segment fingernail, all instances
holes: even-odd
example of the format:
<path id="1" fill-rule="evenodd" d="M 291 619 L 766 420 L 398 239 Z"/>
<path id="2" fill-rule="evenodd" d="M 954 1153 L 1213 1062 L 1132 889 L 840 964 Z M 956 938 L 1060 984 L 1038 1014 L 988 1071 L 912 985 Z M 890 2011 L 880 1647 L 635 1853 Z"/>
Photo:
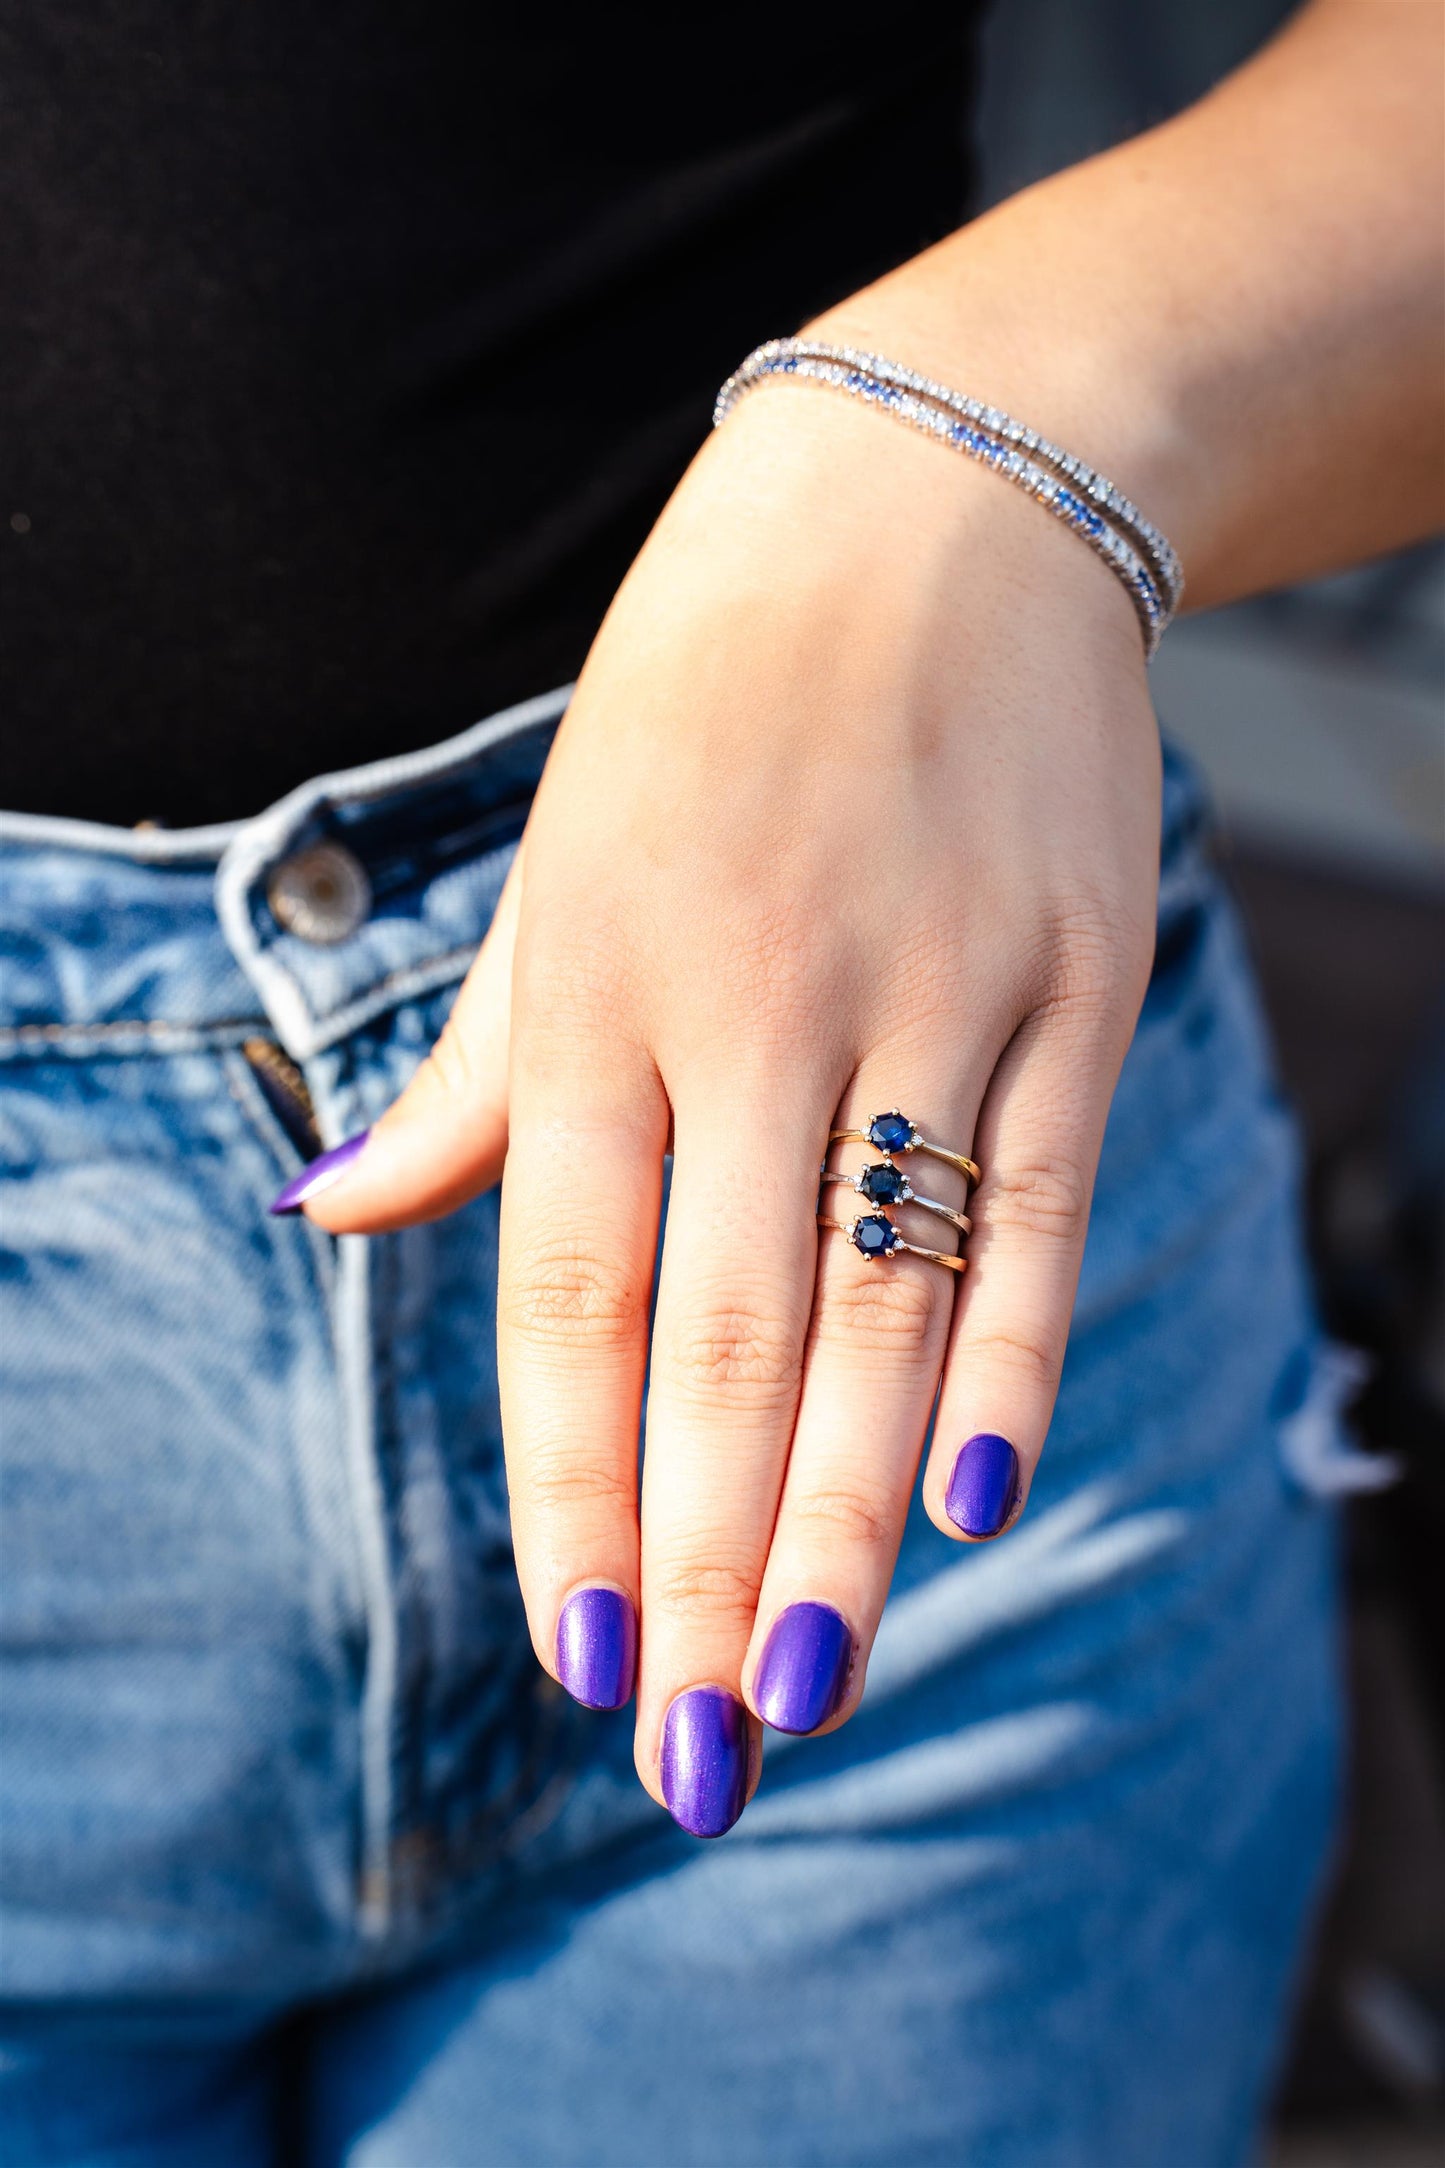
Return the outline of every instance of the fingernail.
<path id="1" fill-rule="evenodd" d="M 311 1162 L 286 1184 L 271 1203 L 269 1210 L 273 1216 L 291 1215 L 300 1211 L 303 1204 L 332 1187 L 344 1177 L 367 1143 L 370 1133 L 369 1127 L 352 1136 Z"/>
<path id="2" fill-rule="evenodd" d="M 564 1603 L 558 1620 L 555 1655 L 560 1681 L 575 1701 L 592 1710 L 615 1710 L 625 1705 L 633 1691 L 637 1641 L 636 1613 L 628 1597 L 610 1587 L 594 1586 L 576 1590 Z"/>
<path id="3" fill-rule="evenodd" d="M 852 1630 L 834 1609 L 816 1602 L 799 1602 L 785 1609 L 772 1625 L 754 1678 L 753 1699 L 764 1721 L 779 1731 L 796 1735 L 812 1732 L 836 1711 L 846 1691 L 853 1653 Z"/>
<path id="4" fill-rule="evenodd" d="M 746 1712 L 739 1698 L 717 1687 L 701 1687 L 684 1692 L 671 1703 L 665 1719 L 661 1756 L 661 1782 L 667 1809 L 681 1828 L 698 1837 L 720 1837 L 737 1822 L 745 1803 L 748 1768 L 748 1730 Z"/>
<path id="5" fill-rule="evenodd" d="M 959 1451 L 947 1487 L 945 1507 L 948 1518 L 964 1533 L 982 1537 L 996 1535 L 1008 1520 L 1016 1499 L 1018 1488 L 1018 1460 L 1014 1448 L 1002 1435 L 981 1433 L 968 1440 Z"/>

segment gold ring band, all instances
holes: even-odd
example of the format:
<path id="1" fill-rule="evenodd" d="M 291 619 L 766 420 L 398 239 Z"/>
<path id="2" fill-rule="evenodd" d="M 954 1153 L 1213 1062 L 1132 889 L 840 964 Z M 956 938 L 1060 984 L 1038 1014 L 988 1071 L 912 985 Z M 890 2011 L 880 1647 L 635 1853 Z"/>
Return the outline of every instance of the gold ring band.
<path id="1" fill-rule="evenodd" d="M 869 1263 L 889 1259 L 904 1253 L 919 1257 L 961 1274 L 967 1267 L 967 1258 L 959 1254 L 938 1252 L 906 1241 L 893 1224 L 882 1213 L 859 1216 L 849 1224 L 820 1213 L 817 1217 L 817 1225 L 844 1233 Z"/>
<path id="2" fill-rule="evenodd" d="M 895 1109 L 871 1119 L 865 1128 L 845 1128 L 830 1132 L 829 1145 L 846 1140 L 870 1144 L 891 1160 L 895 1154 L 920 1151 L 953 1167 L 973 1186 L 980 1181 L 980 1169 L 972 1159 L 924 1138 L 910 1118 Z"/>

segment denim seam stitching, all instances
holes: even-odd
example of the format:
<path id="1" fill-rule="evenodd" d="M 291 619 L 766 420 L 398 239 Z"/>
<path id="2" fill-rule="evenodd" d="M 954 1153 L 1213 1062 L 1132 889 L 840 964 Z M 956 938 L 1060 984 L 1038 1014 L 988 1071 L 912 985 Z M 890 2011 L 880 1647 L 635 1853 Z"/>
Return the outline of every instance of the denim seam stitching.
<path id="1" fill-rule="evenodd" d="M 262 1014 L 249 1018 L 229 1018 L 207 1025 L 191 1025 L 163 1019 L 98 1021 L 92 1024 L 62 1023 L 0 1027 L 0 1055 L 27 1047 L 130 1036 L 152 1041 L 175 1040 L 191 1044 L 231 1044 L 230 1034 L 252 1032 L 269 1020 Z M 448 950 L 431 959 L 392 970 L 331 1015 L 309 1044 L 308 1053 L 324 1050 L 387 1007 L 440 988 L 467 971 L 481 944 L 473 942 Z"/>
<path id="2" fill-rule="evenodd" d="M 148 1052 L 167 1041 L 171 1051 L 202 1051 L 239 1043 L 239 1035 L 253 1033 L 267 1021 L 262 1014 L 250 1018 L 221 1020 L 213 1024 L 192 1025 L 162 1020 L 110 1020 L 91 1023 L 35 1024 L 0 1027 L 0 1058 L 73 1044 L 83 1048 L 115 1038 L 129 1038 L 152 1042 L 140 1050 Z"/>
<path id="3" fill-rule="evenodd" d="M 426 961 L 398 968 L 372 983 L 365 991 L 322 1018 L 307 1015 L 310 1029 L 287 1049 L 296 1059 L 304 1060 L 325 1051 L 390 1008 L 439 990 L 465 975 L 479 949 L 480 942 L 472 942 Z M 270 964 L 267 951 L 256 958 L 256 968 Z"/>
<path id="4" fill-rule="evenodd" d="M 338 1377 L 343 1397 L 344 1443 L 367 1622 L 366 1662 L 359 1715 L 361 1759 L 361 1873 L 358 1910 L 361 1932 L 368 1941 L 383 1937 L 391 1921 L 391 1840 L 393 1816 L 392 1728 L 399 1673 L 399 1623 L 391 1564 L 385 1485 L 377 1451 L 375 1401 L 371 1378 L 370 1238 L 360 1237 L 339 1245 L 335 1318 Z"/>
<path id="5" fill-rule="evenodd" d="M 338 1602 L 346 1633 L 368 1645 L 373 1629 L 372 1591 L 351 1468 L 344 1457 L 339 1488 L 351 1540 L 343 1554 L 331 1554 L 337 1578 Z M 299 1158 L 257 1085 L 249 1063 L 236 1047 L 222 1053 L 222 1066 L 231 1095 L 240 1109 L 250 1131 L 282 1172 Z M 303 1219 L 305 1272 L 310 1294 L 328 1327 L 328 1339 L 340 1384 L 343 1366 L 335 1318 L 338 1277 L 335 1241 L 311 1221 Z M 317 1499 L 318 1481 L 309 1463 L 312 1457 L 305 1434 L 298 1439 L 295 1457 L 296 1471 L 311 1531 L 324 1524 L 327 1510 Z M 349 1429 L 350 1411 L 342 1384 L 343 1430 Z"/>

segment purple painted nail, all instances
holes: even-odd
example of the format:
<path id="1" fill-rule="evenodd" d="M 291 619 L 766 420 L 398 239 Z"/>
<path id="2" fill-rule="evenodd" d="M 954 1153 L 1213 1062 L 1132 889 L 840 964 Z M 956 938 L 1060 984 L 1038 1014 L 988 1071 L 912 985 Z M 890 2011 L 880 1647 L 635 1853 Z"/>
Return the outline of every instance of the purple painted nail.
<path id="1" fill-rule="evenodd" d="M 636 1615 L 632 1603 L 619 1590 L 594 1585 L 575 1591 L 561 1608 L 556 1635 L 556 1663 L 562 1685 L 579 1704 L 593 1710 L 616 1710 L 625 1704 L 633 1692 L 637 1641 Z"/>
<path id="2" fill-rule="evenodd" d="M 969 1439 L 959 1451 L 947 1487 L 945 1507 L 948 1518 L 966 1534 L 982 1537 L 996 1535 L 1007 1522 L 1018 1492 L 1018 1462 L 1015 1450 L 1004 1437 L 994 1434 L 979 1434 Z"/>
<path id="3" fill-rule="evenodd" d="M 661 1783 L 669 1813 L 684 1830 L 698 1837 L 720 1837 L 739 1819 L 746 1799 L 749 1743 L 746 1710 L 736 1696 L 717 1687 L 699 1687 L 680 1694 L 670 1705 L 665 1720 L 661 1756 Z"/>
<path id="4" fill-rule="evenodd" d="M 813 1731 L 837 1710 L 847 1687 L 853 1652 L 853 1637 L 847 1624 L 835 1610 L 818 1602 L 799 1602 L 785 1609 L 773 1623 L 758 1665 L 753 1688 L 753 1701 L 765 1722 L 784 1733 L 803 1734 Z"/>
<path id="5" fill-rule="evenodd" d="M 285 1185 L 270 1205 L 270 1214 L 280 1216 L 297 1214 L 307 1201 L 335 1185 L 345 1174 L 366 1145 L 370 1132 L 368 1127 L 312 1161 Z"/>

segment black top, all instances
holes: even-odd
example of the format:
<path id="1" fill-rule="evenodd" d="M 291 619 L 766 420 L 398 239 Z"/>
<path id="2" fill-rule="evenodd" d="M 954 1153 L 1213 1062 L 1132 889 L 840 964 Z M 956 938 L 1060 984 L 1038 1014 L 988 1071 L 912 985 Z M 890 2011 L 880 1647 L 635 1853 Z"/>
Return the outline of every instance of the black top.
<path id="1" fill-rule="evenodd" d="M 849 1 L 717 14 L 710 46 L 677 6 L 495 8 L 477 0 L 302 6 L 278 0 L 8 0 L 0 22 L 4 205 L 0 203 L 3 495 L 0 505 L 0 805 L 119 821 L 185 824 L 251 813 L 309 774 L 423 745 L 575 674 L 613 590 L 707 427 L 715 387 L 754 342 L 781 333 L 950 229 L 965 209 L 973 31 L 967 6 L 907 21 Z"/>

